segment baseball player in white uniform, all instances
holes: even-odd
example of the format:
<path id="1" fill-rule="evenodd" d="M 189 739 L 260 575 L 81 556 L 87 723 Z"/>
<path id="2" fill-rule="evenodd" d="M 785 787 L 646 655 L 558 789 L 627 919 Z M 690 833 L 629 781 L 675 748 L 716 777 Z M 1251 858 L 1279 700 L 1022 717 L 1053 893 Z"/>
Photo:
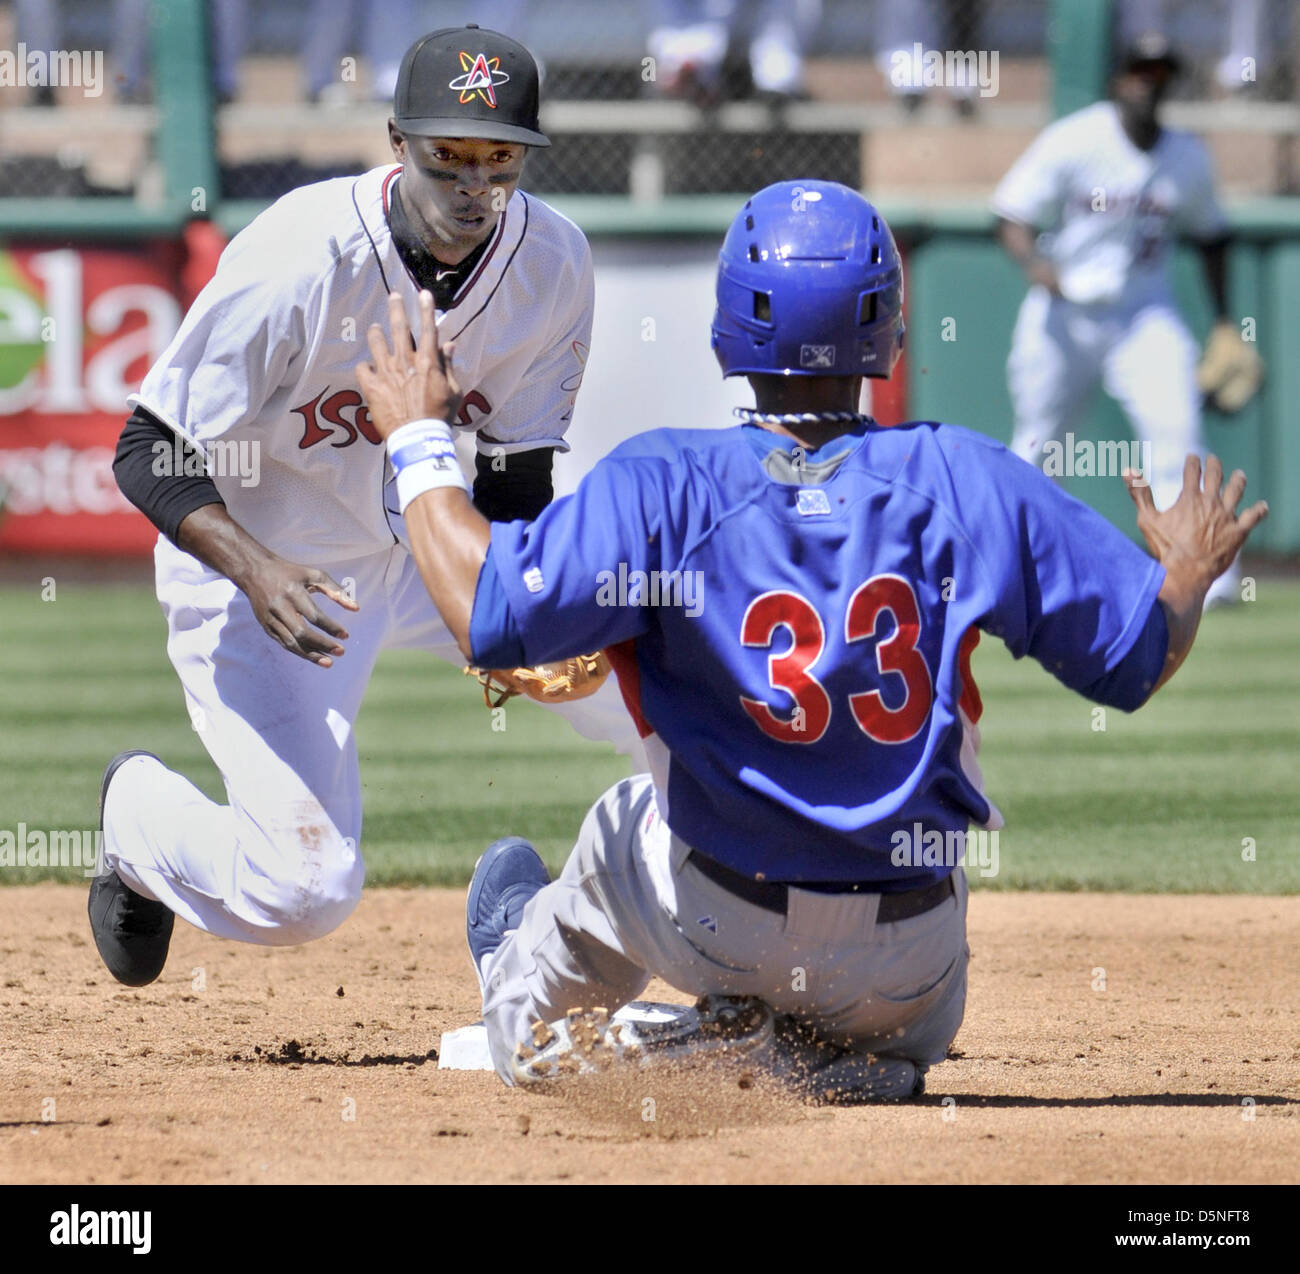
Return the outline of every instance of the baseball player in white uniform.
<path id="1" fill-rule="evenodd" d="M 420 647 L 459 664 L 457 646 L 431 602 L 412 559 L 384 448 L 356 384 L 357 351 L 369 324 L 386 318 L 390 290 L 406 298 L 415 323 L 420 289 L 434 293 L 441 338 L 453 342 L 467 392 L 455 424 L 477 438 L 475 500 L 490 519 L 533 518 L 551 498 L 551 458 L 564 442 L 590 339 L 593 287 L 590 248 L 578 227 L 516 187 L 527 147 L 550 144 L 537 128 L 538 74 L 529 51 L 498 33 L 470 27 L 437 31 L 413 44 L 402 63 L 389 130 L 398 164 L 296 190 L 277 201 L 232 241 L 172 342 L 141 385 L 114 464 L 120 486 L 162 529 L 156 551 L 157 587 L 192 721 L 224 779 L 229 802 L 218 805 L 149 753 L 123 754 L 110 763 L 100 790 L 105 859 L 90 896 L 91 923 L 101 955 L 118 980 L 141 986 L 162 972 L 174 914 L 221 938 L 292 945 L 330 932 L 352 911 L 362 888 L 361 798 L 354 723 L 379 650 Z M 612 684 L 593 697 L 561 709 L 583 734 L 632 744 L 636 734 Z M 256 484 L 211 462 L 209 475 L 181 476 L 167 463 L 174 450 L 193 448 L 219 463 L 223 447 L 242 447 L 258 457 Z"/>
<path id="2" fill-rule="evenodd" d="M 1113 83 L 1113 97 L 1062 118 L 1046 128 L 1000 182 L 993 197 L 1001 242 L 1032 282 L 1019 314 L 1007 368 L 1015 419 L 1012 451 L 1035 463 L 1049 442 L 1059 441 L 1084 410 L 1100 382 L 1120 404 L 1151 461 L 1150 485 L 1157 507 L 1168 508 L 1178 496 L 1186 453 L 1205 454 L 1197 373 L 1197 345 L 1173 302 L 1169 250 L 1177 235 L 1199 244 L 1217 322 L 1228 327 L 1225 267 L 1229 228 L 1216 197 L 1209 155 L 1198 137 L 1161 127 L 1157 118 L 1159 103 L 1179 64 L 1162 37 L 1150 34 L 1128 49 Z M 1239 572 L 1236 564 L 1213 585 L 1208 605 L 1239 597 Z"/>

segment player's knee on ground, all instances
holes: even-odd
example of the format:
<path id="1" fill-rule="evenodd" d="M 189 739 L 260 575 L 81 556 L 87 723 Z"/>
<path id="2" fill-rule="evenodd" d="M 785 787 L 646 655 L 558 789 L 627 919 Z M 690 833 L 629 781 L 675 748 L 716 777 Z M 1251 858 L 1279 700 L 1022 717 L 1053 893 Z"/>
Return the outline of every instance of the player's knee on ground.
<path id="1" fill-rule="evenodd" d="M 323 814 L 320 819 L 295 822 L 271 834 L 262 831 L 259 844 L 251 838 L 242 838 L 235 884 L 240 896 L 238 903 L 254 922 L 265 929 L 265 941 L 271 945 L 293 945 L 322 937 L 339 927 L 360 900 L 365 869 L 356 841 L 343 835 Z"/>

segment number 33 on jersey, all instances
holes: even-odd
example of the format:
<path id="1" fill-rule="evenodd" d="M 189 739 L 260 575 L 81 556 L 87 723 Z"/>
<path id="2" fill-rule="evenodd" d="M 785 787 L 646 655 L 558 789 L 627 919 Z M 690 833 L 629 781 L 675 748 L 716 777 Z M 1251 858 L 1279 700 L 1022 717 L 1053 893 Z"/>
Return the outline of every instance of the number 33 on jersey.
<path id="1" fill-rule="evenodd" d="M 899 674 L 901 690 L 893 695 L 897 706 L 887 706 L 882 690 L 872 689 L 847 696 L 849 709 L 862 733 L 879 743 L 904 743 L 916 737 L 929 714 L 934 695 L 929 667 L 917 648 L 921 622 L 915 591 L 909 582 L 896 575 L 880 575 L 865 582 L 852 593 L 844 620 L 844 638 L 847 643 L 873 638 L 882 615 L 892 617 L 894 631 L 874 647 L 877 672 Z M 741 696 L 744 708 L 767 735 L 787 743 L 816 743 L 824 737 L 833 715 L 832 701 L 813 670 L 826 651 L 826 628 L 811 601 L 795 592 L 781 591 L 765 593 L 748 606 L 740 629 L 744 646 L 772 647 L 778 628 L 786 629 L 793 640 L 786 654 L 769 656 L 769 681 L 774 689 L 785 691 L 796 705 L 791 717 L 780 716 L 767 703 Z"/>
<path id="2" fill-rule="evenodd" d="M 1144 624 L 1164 575 L 1161 567 L 1101 518 L 995 442 L 966 430 L 926 422 L 884 429 L 869 423 L 792 462 L 793 439 L 750 425 L 717 431 L 657 430 L 629 440 L 596 466 L 572 497 L 558 500 L 534 524 L 495 524 L 490 559 L 502 563 L 499 582 L 531 664 L 604 646 L 647 745 L 661 814 L 680 839 L 731 867 L 777 880 L 862 879 L 864 854 L 888 854 L 893 831 L 916 822 L 944 831 L 1002 824 L 985 793 L 976 755 L 980 703 L 969 660 L 981 630 L 1002 639 L 1016 656 L 1030 654 L 1077 690 L 1108 674 Z M 657 584 L 616 597 L 596 581 L 637 577 Z"/>

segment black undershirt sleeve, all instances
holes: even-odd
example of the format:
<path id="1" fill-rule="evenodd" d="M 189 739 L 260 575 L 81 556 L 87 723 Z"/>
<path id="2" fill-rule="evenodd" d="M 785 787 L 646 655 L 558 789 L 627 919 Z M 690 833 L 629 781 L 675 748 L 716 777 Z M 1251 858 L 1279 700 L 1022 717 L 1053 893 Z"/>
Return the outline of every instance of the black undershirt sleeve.
<path id="1" fill-rule="evenodd" d="M 137 405 L 127 421 L 118 441 L 113 464 L 115 479 L 124 496 L 137 508 L 170 540 L 175 544 L 181 523 L 194 510 L 209 504 L 224 504 L 215 484 L 207 475 L 201 452 L 146 409 Z"/>
<path id="2" fill-rule="evenodd" d="M 555 447 L 542 447 L 535 449 L 494 456 L 477 453 L 473 501 L 480 513 L 491 521 L 534 520 L 553 499 L 552 466 Z"/>

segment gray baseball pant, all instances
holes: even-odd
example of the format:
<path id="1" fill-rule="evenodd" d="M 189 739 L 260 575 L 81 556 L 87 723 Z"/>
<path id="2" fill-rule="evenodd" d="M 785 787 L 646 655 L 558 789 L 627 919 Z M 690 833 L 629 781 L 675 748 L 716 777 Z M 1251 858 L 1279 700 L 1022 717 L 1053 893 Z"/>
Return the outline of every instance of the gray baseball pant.
<path id="1" fill-rule="evenodd" d="M 797 1016 L 830 1041 L 884 1057 L 905 1058 L 923 1066 L 943 1060 L 963 1018 L 969 950 L 966 941 L 967 882 L 961 866 L 955 869 L 953 895 L 922 915 L 894 923 L 876 923 L 879 894 L 828 895 L 791 887 L 785 916 L 737 898 L 686 862 L 691 848 L 671 833 L 658 812 L 650 775 L 638 775 L 615 784 L 591 809 L 561 876 L 528 901 L 519 926 L 484 963 L 484 1016 L 494 1067 L 508 1084 L 514 1046 L 530 1039 L 532 1022 L 558 1020 L 571 1008 L 605 1006 L 611 1013 L 640 994 L 654 975 L 691 996 L 711 993 L 760 997 L 778 1013 Z"/>

